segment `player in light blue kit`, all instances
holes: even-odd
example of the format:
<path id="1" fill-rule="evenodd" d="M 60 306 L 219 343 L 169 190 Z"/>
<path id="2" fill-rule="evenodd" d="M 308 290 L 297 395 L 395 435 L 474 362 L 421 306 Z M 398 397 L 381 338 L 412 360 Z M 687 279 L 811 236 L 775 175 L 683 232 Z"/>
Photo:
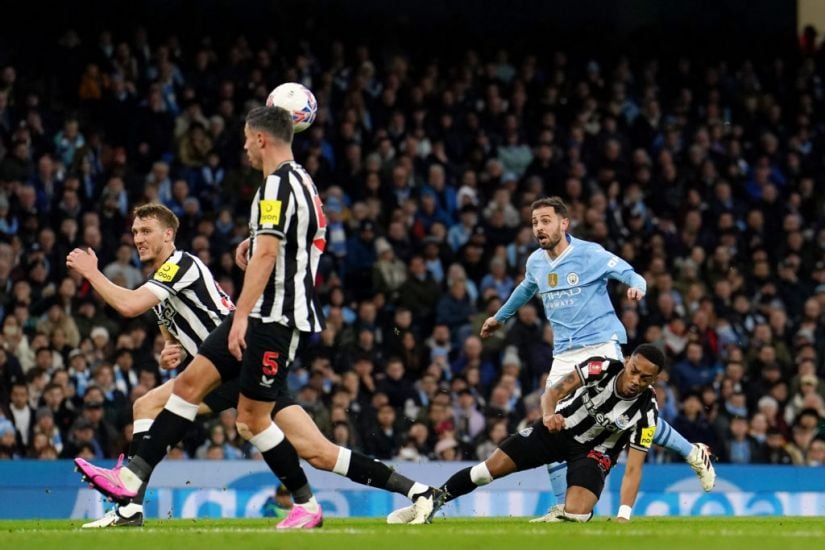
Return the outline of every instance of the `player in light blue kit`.
<path id="1" fill-rule="evenodd" d="M 627 343 L 626 331 L 613 309 L 608 293 L 608 279 L 614 279 L 628 285 L 627 298 L 638 302 L 646 294 L 646 282 L 628 263 L 597 244 L 572 237 L 566 232 L 569 225 L 568 208 L 559 197 L 540 198 L 531 205 L 533 233 L 540 246 L 527 260 L 525 278 L 495 315 L 487 319 L 483 325 L 480 334 L 483 339 L 499 328 L 536 294 L 540 297 L 554 333 L 554 357 L 546 385 L 547 389 L 572 372 L 575 365 L 595 355 L 622 360 L 621 344 Z M 681 455 L 698 476 L 705 491 L 709 491 L 714 487 L 716 476 L 708 447 L 702 443 L 692 444 L 660 418 L 653 441 Z M 559 521 L 567 486 L 566 480 L 567 466 L 561 462 L 548 465 L 551 484 L 558 503 L 546 515 L 531 521 Z"/>

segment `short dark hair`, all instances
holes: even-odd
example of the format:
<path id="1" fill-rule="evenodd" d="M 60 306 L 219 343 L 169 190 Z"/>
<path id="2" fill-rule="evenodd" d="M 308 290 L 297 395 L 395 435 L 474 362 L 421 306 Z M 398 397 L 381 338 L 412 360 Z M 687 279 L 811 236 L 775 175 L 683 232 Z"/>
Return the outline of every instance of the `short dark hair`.
<path id="1" fill-rule="evenodd" d="M 171 228 L 176 235 L 179 225 L 179 220 L 172 210 L 160 203 L 155 202 L 151 202 L 146 204 L 136 207 L 133 212 L 134 217 L 143 219 L 148 218 L 154 218 L 158 220 L 163 227 L 167 228 Z"/>
<path id="2" fill-rule="evenodd" d="M 652 344 L 641 344 L 634 349 L 632 355 L 640 355 L 652 363 L 657 367 L 659 373 L 662 371 L 665 365 L 665 355 L 659 348 Z"/>
<path id="3" fill-rule="evenodd" d="M 531 211 L 541 208 L 548 207 L 554 208 L 555 213 L 562 218 L 568 218 L 568 208 L 564 201 L 559 196 L 554 196 L 550 197 L 545 197 L 535 200 L 531 205 Z"/>
<path id="4" fill-rule="evenodd" d="M 267 132 L 275 138 L 289 145 L 292 143 L 294 131 L 292 116 L 287 110 L 276 106 L 270 107 L 253 107 L 248 113 L 246 117 L 246 124 L 251 128 Z"/>

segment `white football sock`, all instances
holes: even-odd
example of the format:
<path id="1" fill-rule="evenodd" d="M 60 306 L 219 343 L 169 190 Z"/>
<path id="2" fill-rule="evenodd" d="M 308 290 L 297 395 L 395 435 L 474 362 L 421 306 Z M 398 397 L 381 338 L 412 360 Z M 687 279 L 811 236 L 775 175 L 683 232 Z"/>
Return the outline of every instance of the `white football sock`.
<path id="1" fill-rule="evenodd" d="M 124 467 L 120 469 L 119 476 L 125 487 L 131 491 L 137 492 L 143 484 L 143 481 L 133 472 L 127 467 Z"/>
<path id="2" fill-rule="evenodd" d="M 318 512 L 319 508 L 318 502 L 314 496 L 313 496 L 305 503 L 296 506 L 299 506 L 308 512 L 313 514 Z"/>
<path id="3" fill-rule="evenodd" d="M 143 504 L 130 503 L 123 506 L 118 507 L 118 512 L 121 516 L 125 518 L 129 518 L 133 516 L 137 513 L 143 513 Z"/>
<path id="4" fill-rule="evenodd" d="M 426 492 L 430 487 L 419 482 L 415 482 L 409 491 L 408 490 L 407 497 L 412 500 L 414 496 Z"/>

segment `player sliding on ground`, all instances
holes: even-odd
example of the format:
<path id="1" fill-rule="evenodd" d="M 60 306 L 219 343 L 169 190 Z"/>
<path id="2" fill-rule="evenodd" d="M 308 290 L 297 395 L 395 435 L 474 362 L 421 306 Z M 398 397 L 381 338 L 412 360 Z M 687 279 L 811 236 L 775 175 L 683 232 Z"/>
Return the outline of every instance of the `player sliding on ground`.
<path id="1" fill-rule="evenodd" d="M 620 491 L 619 521 L 628 521 L 640 484 L 642 467 L 648 450 L 653 441 L 658 415 L 655 394 L 651 387 L 664 365 L 664 354 L 651 344 L 642 344 L 624 362 L 604 357 L 593 357 L 579 364 L 561 380 L 548 389 L 542 396 L 542 419 L 532 426 L 506 438 L 485 462 L 456 472 L 442 487 L 444 499 L 437 502 L 436 510 L 443 504 L 513 472 L 531 469 L 553 462 L 567 462 L 567 490 L 565 504 L 548 521 L 587 522 L 592 516 L 592 511 L 602 491 L 605 478 L 622 450 L 629 446 L 626 468 Z M 394 511 L 387 519 L 402 518 L 410 514 L 409 507 Z"/>
<path id="2" fill-rule="evenodd" d="M 531 206 L 533 233 L 540 247 L 527 260 L 525 278 L 498 312 L 483 323 L 480 335 L 484 338 L 492 334 L 538 293 L 554 334 L 554 357 L 547 380 L 548 388 L 570 374 L 576 364 L 591 356 L 602 356 L 614 359 L 622 359 L 621 345 L 627 342 L 626 331 L 615 313 L 608 294 L 608 279 L 614 279 L 628 285 L 627 299 L 640 302 L 646 291 L 646 281 L 628 263 L 597 244 L 575 238 L 567 234 L 569 223 L 567 206 L 559 197 L 537 199 Z M 682 456 L 698 476 L 704 490 L 709 491 L 714 487 L 716 477 L 708 447 L 702 443 L 692 444 L 660 418 L 654 442 Z M 565 464 L 555 463 L 547 465 L 551 483 L 558 504 L 545 516 L 532 521 L 552 520 L 556 511 L 563 505 L 566 492 Z"/>

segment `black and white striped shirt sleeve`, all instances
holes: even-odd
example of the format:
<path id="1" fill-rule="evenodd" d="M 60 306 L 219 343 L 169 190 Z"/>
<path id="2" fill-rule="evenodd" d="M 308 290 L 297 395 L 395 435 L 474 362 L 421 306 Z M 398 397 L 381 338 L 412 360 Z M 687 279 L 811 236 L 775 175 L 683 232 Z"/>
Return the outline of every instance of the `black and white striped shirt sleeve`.
<path id="1" fill-rule="evenodd" d="M 574 366 L 579 375 L 583 384 L 594 383 L 604 378 L 611 370 L 612 363 L 609 359 L 602 357 L 592 357 Z M 613 366 L 614 371 L 617 366 Z"/>
<path id="2" fill-rule="evenodd" d="M 284 168 L 267 177 L 256 198 L 257 219 L 252 220 L 257 234 L 271 234 L 283 239 L 287 231 L 295 207 L 292 195 L 292 190 L 289 180 L 289 171 Z"/>
<path id="3" fill-rule="evenodd" d="M 647 453 L 653 443 L 658 417 L 658 410 L 654 392 L 648 388 L 647 392 L 651 395 L 649 401 L 644 404 L 641 411 L 641 417 L 634 426 L 630 435 L 629 446 L 637 450 Z"/>
<path id="4" fill-rule="evenodd" d="M 175 296 L 196 282 L 200 277 L 200 272 L 191 258 L 185 254 L 175 254 L 162 265 L 144 285 L 149 290 L 162 302 L 166 300 L 171 296 Z"/>

